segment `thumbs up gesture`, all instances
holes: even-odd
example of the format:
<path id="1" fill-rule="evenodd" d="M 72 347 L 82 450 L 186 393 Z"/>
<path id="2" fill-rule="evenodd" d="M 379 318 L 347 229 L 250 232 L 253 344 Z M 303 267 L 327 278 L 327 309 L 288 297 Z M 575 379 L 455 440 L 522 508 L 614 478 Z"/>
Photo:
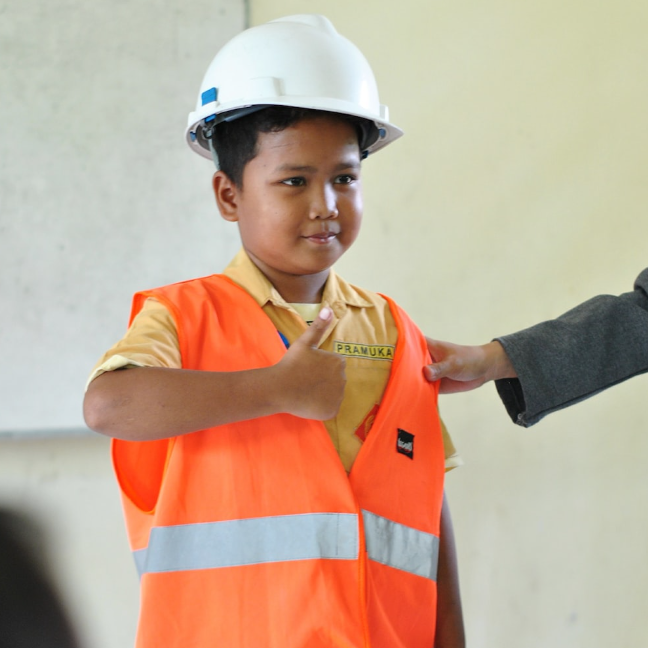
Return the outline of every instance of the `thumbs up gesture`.
<path id="1" fill-rule="evenodd" d="M 323 420 L 331 419 L 337 414 L 343 397 L 346 380 L 345 371 L 345 358 L 336 354 L 318 349 L 317 346 L 328 328 L 332 319 L 332 313 L 329 307 L 324 307 L 310 326 L 290 347 L 280 362 L 275 366 L 278 379 L 281 383 L 282 411 L 304 418 Z"/>

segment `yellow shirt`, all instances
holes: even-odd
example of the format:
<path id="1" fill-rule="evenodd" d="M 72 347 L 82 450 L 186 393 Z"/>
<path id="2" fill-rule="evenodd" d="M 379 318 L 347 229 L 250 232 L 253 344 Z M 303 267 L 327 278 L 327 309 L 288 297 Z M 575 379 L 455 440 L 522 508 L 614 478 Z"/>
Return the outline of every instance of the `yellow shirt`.
<path id="1" fill-rule="evenodd" d="M 281 334 L 291 343 L 301 335 L 323 305 L 328 305 L 333 312 L 333 321 L 319 345 L 321 349 L 345 355 L 347 380 L 343 401 L 336 417 L 324 423 L 346 470 L 350 470 L 373 419 L 387 383 L 397 336 L 397 329 L 387 302 L 375 293 L 352 286 L 331 271 L 323 292 L 322 304 L 288 304 L 242 249 L 223 273 L 246 290 L 259 304 Z M 182 364 L 175 324 L 171 315 L 163 305 L 154 299 L 148 299 L 123 338 L 104 355 L 94 369 L 88 382 L 104 372 L 128 366 L 148 366 L 180 368 Z M 447 470 L 460 465 L 461 461 L 444 426 L 443 428 Z"/>

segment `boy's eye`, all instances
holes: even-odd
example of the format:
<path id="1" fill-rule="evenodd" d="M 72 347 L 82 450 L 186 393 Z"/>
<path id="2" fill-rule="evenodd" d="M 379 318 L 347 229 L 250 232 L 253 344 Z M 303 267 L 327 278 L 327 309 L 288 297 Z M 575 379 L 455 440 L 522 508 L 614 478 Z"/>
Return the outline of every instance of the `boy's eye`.
<path id="1" fill-rule="evenodd" d="M 282 184 L 283 184 L 290 186 L 297 186 L 295 187 L 304 186 L 305 184 L 305 179 L 302 177 L 291 177 L 293 178 L 289 178 L 282 180 Z"/>
<path id="2" fill-rule="evenodd" d="M 352 175 L 348 174 L 344 174 L 339 176 L 338 176 L 335 181 L 338 184 L 350 184 L 356 180 L 356 177 Z"/>

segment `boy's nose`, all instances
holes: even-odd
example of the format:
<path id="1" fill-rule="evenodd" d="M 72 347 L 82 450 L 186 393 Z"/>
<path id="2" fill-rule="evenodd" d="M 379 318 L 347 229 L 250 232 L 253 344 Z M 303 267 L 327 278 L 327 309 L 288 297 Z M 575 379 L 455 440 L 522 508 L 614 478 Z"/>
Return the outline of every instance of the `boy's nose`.
<path id="1" fill-rule="evenodd" d="M 337 202 L 334 190 L 330 187 L 325 187 L 315 192 L 315 194 L 311 203 L 310 216 L 311 219 L 323 219 L 336 218 L 338 214 Z"/>

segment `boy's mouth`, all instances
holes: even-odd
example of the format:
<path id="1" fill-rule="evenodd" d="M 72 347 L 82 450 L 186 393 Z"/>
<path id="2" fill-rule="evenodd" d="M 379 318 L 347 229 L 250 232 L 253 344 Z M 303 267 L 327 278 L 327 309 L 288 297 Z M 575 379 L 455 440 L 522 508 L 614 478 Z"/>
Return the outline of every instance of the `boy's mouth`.
<path id="1" fill-rule="evenodd" d="M 330 242 L 337 238 L 339 232 L 326 231 L 318 232 L 313 234 L 307 235 L 303 237 L 317 244 L 325 244 Z"/>

